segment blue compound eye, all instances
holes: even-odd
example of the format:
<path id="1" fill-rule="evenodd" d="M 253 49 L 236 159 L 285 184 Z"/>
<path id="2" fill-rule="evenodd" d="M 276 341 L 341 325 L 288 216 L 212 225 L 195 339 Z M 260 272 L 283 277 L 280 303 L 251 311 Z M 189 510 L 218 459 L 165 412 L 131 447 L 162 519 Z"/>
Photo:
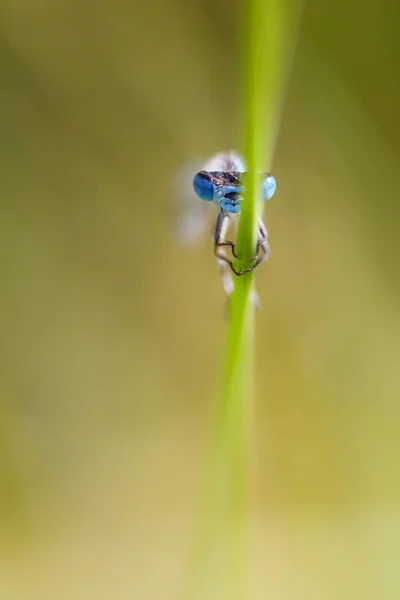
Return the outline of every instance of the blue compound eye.
<path id="1" fill-rule="evenodd" d="M 274 194 L 276 190 L 276 182 L 275 178 L 271 175 L 270 174 L 266 174 L 264 178 L 262 183 L 263 189 L 263 199 L 265 200 L 269 200 Z"/>
<path id="2" fill-rule="evenodd" d="M 211 201 L 214 200 L 214 196 L 215 186 L 209 175 L 206 171 L 199 171 L 195 176 L 193 180 L 193 187 L 197 195 L 203 200 Z"/>

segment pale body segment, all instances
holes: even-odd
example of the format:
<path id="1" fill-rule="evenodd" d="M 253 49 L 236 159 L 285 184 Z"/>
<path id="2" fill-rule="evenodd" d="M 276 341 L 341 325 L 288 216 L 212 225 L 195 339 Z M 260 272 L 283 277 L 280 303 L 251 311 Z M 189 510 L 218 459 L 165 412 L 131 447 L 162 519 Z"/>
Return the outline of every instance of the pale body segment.
<path id="1" fill-rule="evenodd" d="M 239 155 L 234 152 L 217 154 L 210 158 L 200 171 L 194 176 L 193 187 L 198 197 L 205 201 L 214 203 L 219 210 L 213 237 L 214 249 L 218 265 L 222 272 L 223 284 L 228 295 L 232 294 L 234 287 L 232 273 L 239 277 L 253 270 L 270 254 L 267 230 L 260 216 L 258 218 L 258 236 L 255 255 L 250 265 L 237 270 L 233 262 L 225 253 L 229 247 L 234 258 L 238 258 L 235 249 L 235 243 L 225 238 L 229 229 L 232 224 L 236 235 L 238 218 L 241 211 L 244 189 L 242 179 L 245 172 L 245 166 Z M 265 173 L 260 178 L 261 192 L 263 200 L 269 200 L 276 191 L 276 182 L 272 175 Z"/>

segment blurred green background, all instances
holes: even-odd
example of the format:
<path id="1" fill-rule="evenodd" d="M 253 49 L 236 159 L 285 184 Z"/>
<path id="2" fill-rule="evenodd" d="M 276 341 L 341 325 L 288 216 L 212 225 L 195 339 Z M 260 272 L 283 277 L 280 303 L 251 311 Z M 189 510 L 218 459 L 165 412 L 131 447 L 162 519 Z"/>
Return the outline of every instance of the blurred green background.
<path id="1" fill-rule="evenodd" d="M 173 176 L 182 163 L 237 146 L 240 138 L 239 39 L 238 7 L 227 0 L 150 0 L 146 2 L 70 0 L 0 0 L 0 62 L 1 182 L 0 249 L 2 280 L 0 300 L 0 600 L 174 599 L 182 597 L 198 515 L 198 508 L 211 416 L 219 385 L 225 325 L 225 299 L 208 232 L 199 246 L 184 253 L 172 236 Z M 399 39 L 400 5 L 394 0 L 323 3 L 312 0 L 305 3 L 299 42 L 286 97 L 273 171 L 279 188 L 266 210 L 273 258 L 258 271 L 257 286 L 264 307 L 257 317 L 257 483 L 252 514 L 252 600 L 399 598 L 400 502 L 399 457 L 400 377 L 399 185 L 400 119 Z"/>

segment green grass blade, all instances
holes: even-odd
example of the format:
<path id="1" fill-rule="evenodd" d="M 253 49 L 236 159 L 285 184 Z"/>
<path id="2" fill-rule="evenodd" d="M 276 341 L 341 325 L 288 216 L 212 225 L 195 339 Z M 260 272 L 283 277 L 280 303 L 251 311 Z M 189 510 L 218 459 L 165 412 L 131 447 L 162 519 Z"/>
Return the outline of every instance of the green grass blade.
<path id="1" fill-rule="evenodd" d="M 229 323 L 225 350 L 224 375 L 216 427 L 216 438 L 209 470 L 205 515 L 198 558 L 196 562 L 197 572 L 192 597 L 197 599 L 240 600 L 247 598 L 248 556 L 247 519 L 250 497 L 252 427 L 254 376 L 254 307 L 253 296 L 255 272 L 235 278 L 235 290 L 231 298 L 229 310 Z M 270 170 L 278 127 L 281 101 L 287 67 L 287 50 L 293 43 L 293 24 L 298 13 L 293 2 L 278 0 L 245 0 L 243 20 L 243 60 L 242 64 L 244 95 L 244 153 L 248 171 L 245 183 L 246 191 L 238 230 L 237 248 L 243 262 L 248 263 L 255 250 L 260 184 L 258 171 Z"/>

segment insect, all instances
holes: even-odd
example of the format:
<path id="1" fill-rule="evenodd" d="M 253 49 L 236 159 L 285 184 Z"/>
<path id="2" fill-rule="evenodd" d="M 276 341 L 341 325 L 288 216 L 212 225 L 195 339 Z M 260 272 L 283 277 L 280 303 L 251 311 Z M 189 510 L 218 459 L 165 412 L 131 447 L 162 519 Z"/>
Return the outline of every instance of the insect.
<path id="1" fill-rule="evenodd" d="M 193 179 L 193 189 L 201 200 L 215 204 L 218 210 L 218 214 L 213 236 L 214 250 L 218 265 L 222 272 L 223 282 L 226 292 L 230 295 L 234 287 L 231 271 L 237 276 L 241 276 L 255 269 L 270 253 L 267 230 L 260 216 L 258 218 L 258 236 L 255 255 L 252 259 L 252 263 L 248 266 L 243 266 L 238 270 L 231 259 L 227 256 L 226 251 L 229 247 L 234 258 L 241 258 L 237 255 L 234 241 L 226 239 L 227 233 L 231 225 L 237 232 L 237 225 L 242 206 L 244 189 L 242 180 L 245 166 L 240 156 L 235 152 L 217 154 L 208 160 L 201 171 L 197 172 Z M 276 191 L 276 179 L 269 173 L 264 173 L 260 181 L 263 200 L 269 200 Z"/>

